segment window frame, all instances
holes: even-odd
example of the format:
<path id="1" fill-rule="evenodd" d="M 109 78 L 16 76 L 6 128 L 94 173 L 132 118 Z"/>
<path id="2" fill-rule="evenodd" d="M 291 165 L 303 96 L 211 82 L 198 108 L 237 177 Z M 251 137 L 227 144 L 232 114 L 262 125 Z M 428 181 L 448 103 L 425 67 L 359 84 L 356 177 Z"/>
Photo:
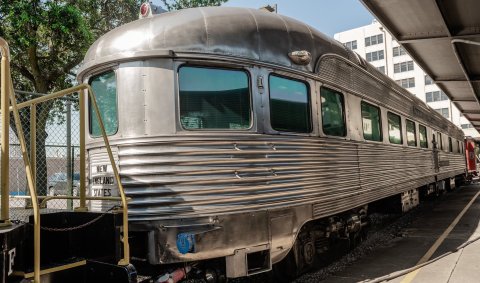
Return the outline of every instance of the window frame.
<path id="1" fill-rule="evenodd" d="M 421 124 L 418 124 L 419 128 L 418 132 L 419 138 L 419 147 L 423 149 L 427 149 L 429 148 L 428 143 L 429 145 L 428 136 L 428 132 L 427 127 Z M 422 142 L 420 136 L 421 128 L 425 129 L 425 146 L 422 146 Z"/>
<path id="2" fill-rule="evenodd" d="M 417 132 L 416 125 L 415 121 L 409 120 L 410 119 L 405 119 L 405 124 L 406 136 L 407 146 L 412 147 L 417 147 L 418 144 L 417 139 Z M 413 145 L 409 145 L 408 133 L 408 124 L 409 122 L 413 123 L 413 127 L 414 133 L 413 131 L 414 136 L 414 140 L 415 144 Z"/>
<path id="3" fill-rule="evenodd" d="M 91 88 L 91 81 L 95 78 L 108 73 L 113 72 L 115 76 L 116 85 L 115 89 L 116 103 L 117 110 L 116 117 L 117 124 L 115 133 L 109 134 L 108 134 L 105 129 L 106 135 L 107 137 L 112 136 L 114 136 L 118 134 L 120 129 L 120 123 L 118 99 L 118 73 L 117 71 L 118 67 L 107 69 L 106 69 L 99 72 L 93 74 L 88 77 L 87 83 Z M 99 134 L 101 135 L 93 135 L 92 128 L 92 117 L 91 108 L 92 106 L 91 101 L 91 97 L 89 94 L 87 100 L 88 122 L 89 123 L 88 128 L 88 133 L 90 138 L 98 138 L 102 137 L 102 133 Z M 105 124 L 102 119 L 103 126 L 104 125 L 105 127 Z M 98 102 L 97 105 L 98 107 Z"/>
<path id="4" fill-rule="evenodd" d="M 381 143 L 383 143 L 383 134 L 382 115 L 382 111 L 380 107 L 374 104 L 368 102 L 364 100 L 361 100 L 360 103 L 360 114 L 361 112 L 362 113 L 362 105 L 363 103 L 378 109 L 379 117 L 379 124 L 380 136 L 379 140 L 366 139 L 365 136 L 364 126 L 363 122 L 363 118 L 362 114 L 361 115 L 362 123 L 362 136 L 364 140 L 365 141 Z"/>
<path id="5" fill-rule="evenodd" d="M 269 125 L 271 129 L 279 133 L 285 133 L 299 135 L 311 135 L 314 131 L 314 122 L 312 116 L 313 115 L 312 102 L 311 88 L 310 83 L 306 80 L 290 76 L 275 72 L 270 72 L 268 75 L 268 106 L 269 114 L 268 112 Z M 271 113 L 272 113 L 271 102 L 271 91 L 270 78 L 274 76 L 285 79 L 295 81 L 302 83 L 306 85 L 307 91 L 308 107 L 309 125 L 310 129 L 306 132 L 292 131 L 287 131 L 283 130 L 275 129 L 272 124 Z"/>
<path id="6" fill-rule="evenodd" d="M 252 77 L 250 71 L 244 67 L 240 66 L 238 67 L 224 66 L 204 64 L 198 64 L 182 63 L 177 67 L 176 72 L 177 80 L 176 78 L 178 91 L 177 90 L 178 99 L 177 104 L 178 106 L 176 110 L 178 116 L 177 120 L 179 126 L 181 130 L 193 132 L 210 132 L 208 131 L 217 132 L 221 132 L 225 131 L 232 132 L 246 132 L 251 131 L 254 127 L 255 120 L 253 98 L 253 88 Z M 242 129 L 213 128 L 195 129 L 188 129 L 183 126 L 181 121 L 180 96 L 180 77 L 179 72 L 182 67 L 187 67 L 200 68 L 221 70 L 236 71 L 242 71 L 247 75 L 249 92 L 250 114 L 250 124 L 248 128 Z"/>
<path id="7" fill-rule="evenodd" d="M 389 111 L 387 111 L 387 127 L 389 139 L 389 143 L 395 145 L 403 145 L 403 139 L 402 122 L 402 117 L 399 115 L 393 112 Z M 390 134 L 390 129 L 388 128 L 390 125 L 389 119 L 389 115 L 391 115 L 395 116 L 399 118 L 399 122 L 400 138 L 400 142 L 398 143 L 392 142 L 392 140 Z"/>
<path id="8" fill-rule="evenodd" d="M 345 98 L 345 94 L 342 92 L 333 88 L 328 87 L 324 85 L 320 85 L 320 91 L 319 95 L 320 101 L 320 108 L 321 126 L 322 134 L 329 137 L 343 138 L 347 137 L 348 131 L 346 116 Z M 340 95 L 342 99 L 342 116 L 344 128 L 344 134 L 340 136 L 336 135 L 330 135 L 325 133 L 323 121 L 323 104 L 321 99 L 322 97 L 322 88 L 324 88 L 328 90 L 336 93 Z"/>
<path id="9" fill-rule="evenodd" d="M 444 150 L 443 147 L 443 140 L 442 133 L 438 131 L 436 132 L 437 138 L 437 149 L 440 150 Z"/>

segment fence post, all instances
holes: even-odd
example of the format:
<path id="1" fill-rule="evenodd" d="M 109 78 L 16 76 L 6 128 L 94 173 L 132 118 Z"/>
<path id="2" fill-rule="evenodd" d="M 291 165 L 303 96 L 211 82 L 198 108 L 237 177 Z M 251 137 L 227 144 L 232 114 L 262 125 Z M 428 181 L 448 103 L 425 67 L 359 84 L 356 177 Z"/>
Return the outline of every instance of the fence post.
<path id="1" fill-rule="evenodd" d="M 36 104 L 32 104 L 30 107 L 30 158 L 32 173 L 32 177 L 35 184 L 36 184 L 36 170 L 37 172 L 36 156 L 37 152 L 36 151 L 36 141 L 37 127 L 36 123 L 37 111 Z"/>
<path id="2" fill-rule="evenodd" d="M 67 157 L 67 193 L 68 197 L 73 195 L 73 190 L 72 165 L 71 142 L 71 101 L 66 101 L 66 135 Z M 73 200 L 67 200 L 67 209 L 71 210 L 73 206 Z"/>

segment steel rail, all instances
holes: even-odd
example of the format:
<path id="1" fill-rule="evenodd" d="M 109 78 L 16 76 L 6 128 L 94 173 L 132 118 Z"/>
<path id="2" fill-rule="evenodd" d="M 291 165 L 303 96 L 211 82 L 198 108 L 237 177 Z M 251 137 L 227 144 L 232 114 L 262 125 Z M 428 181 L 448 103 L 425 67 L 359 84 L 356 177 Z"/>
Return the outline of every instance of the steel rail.
<path id="1" fill-rule="evenodd" d="M 123 257 L 118 264 L 123 265 L 128 265 L 130 256 L 128 238 L 128 201 L 124 191 L 116 164 L 111 149 L 99 109 L 92 88 L 87 84 L 82 84 L 17 104 L 9 67 L 9 49 L 8 44 L 4 39 L 0 37 L 1 65 L 0 71 L 1 95 L 1 110 L 2 126 L 1 147 L 2 151 L 1 166 L 1 186 L 1 209 L 0 218 L 4 223 L 9 224 L 9 189 L 8 185 L 9 153 L 9 116 L 11 111 L 13 114 L 27 177 L 27 182 L 32 203 L 34 222 L 34 282 L 39 283 L 41 271 L 40 266 L 40 211 L 39 196 L 37 196 L 34 174 L 34 168 L 27 152 L 26 142 L 20 119 L 19 110 L 25 107 L 31 107 L 34 111 L 30 118 L 34 129 L 36 128 L 36 116 L 35 109 L 37 104 L 78 92 L 80 105 L 80 151 L 82 152 L 80 160 L 80 167 L 84 169 L 86 164 L 85 137 L 85 111 L 86 106 L 85 95 L 86 90 L 89 97 L 97 118 L 105 145 L 120 193 L 120 199 L 122 203 L 123 231 L 123 237 L 121 240 L 123 244 Z M 76 210 L 86 211 L 86 187 L 85 170 L 82 170 L 80 176 L 80 197 L 73 197 L 80 199 L 80 207 Z M 46 197 L 41 204 L 56 197 Z M 68 199 L 70 197 L 61 197 Z"/>
<path id="2" fill-rule="evenodd" d="M 10 57 L 8 44 L 4 39 L 0 37 L 0 42 L 1 64 L 0 70 L 1 102 L 0 100 L 1 108 L 1 135 L 2 139 L 1 148 L 1 179 L 0 184 L 1 188 L 0 219 L 2 227 L 10 225 L 9 220 L 9 167 L 9 159 L 3 157 L 9 155 L 9 137 L 10 117 L 8 109 L 9 99 L 8 91 L 10 90 L 8 77 L 9 71 L 9 63 Z"/>

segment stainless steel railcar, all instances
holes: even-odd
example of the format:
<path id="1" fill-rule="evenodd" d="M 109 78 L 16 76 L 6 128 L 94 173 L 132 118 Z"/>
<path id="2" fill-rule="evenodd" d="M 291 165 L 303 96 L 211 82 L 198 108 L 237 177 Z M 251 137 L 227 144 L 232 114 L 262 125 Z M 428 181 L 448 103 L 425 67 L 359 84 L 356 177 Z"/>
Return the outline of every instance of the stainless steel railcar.
<path id="1" fill-rule="evenodd" d="M 135 258 L 153 264 L 173 264 L 225 257 L 227 277 L 238 277 L 268 270 L 292 251 L 299 266 L 307 266 L 323 240 L 336 236 L 355 236 L 361 231 L 368 204 L 392 196 L 403 196 L 404 210 L 417 202 L 419 188 L 429 192 L 453 184 L 454 178 L 466 173 L 462 131 L 414 96 L 342 45 L 303 23 L 281 15 L 251 9 L 218 7 L 189 9 L 153 16 L 124 25 L 106 34 L 93 44 L 86 55 L 78 76 L 78 81 L 90 83 L 95 91 L 127 195 L 131 198 L 129 209 L 132 253 Z M 87 142 L 89 186 L 92 195 L 115 195 L 116 188 L 100 138 L 95 117 L 90 117 L 88 124 L 90 135 Z M 92 209 L 100 209 L 105 203 L 92 203 Z"/>

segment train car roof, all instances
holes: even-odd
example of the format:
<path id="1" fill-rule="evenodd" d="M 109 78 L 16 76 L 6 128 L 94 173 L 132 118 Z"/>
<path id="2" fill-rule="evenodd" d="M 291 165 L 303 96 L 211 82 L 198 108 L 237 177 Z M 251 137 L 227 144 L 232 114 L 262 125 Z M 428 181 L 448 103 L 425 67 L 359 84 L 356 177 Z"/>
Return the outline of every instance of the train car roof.
<path id="1" fill-rule="evenodd" d="M 186 9 L 165 13 L 134 21 L 119 27 L 102 36 L 89 48 L 79 72 L 79 79 L 87 71 L 93 67 L 110 62 L 129 60 L 145 57 L 167 56 L 176 53 L 194 53 L 230 56 L 253 60 L 297 69 L 303 71 L 314 72 L 315 65 L 319 57 L 326 53 L 333 53 L 348 57 L 348 52 L 344 46 L 304 23 L 282 15 L 254 9 L 227 7 L 205 7 Z M 310 52 L 313 59 L 306 65 L 294 64 L 287 53 L 303 50 Z"/>

